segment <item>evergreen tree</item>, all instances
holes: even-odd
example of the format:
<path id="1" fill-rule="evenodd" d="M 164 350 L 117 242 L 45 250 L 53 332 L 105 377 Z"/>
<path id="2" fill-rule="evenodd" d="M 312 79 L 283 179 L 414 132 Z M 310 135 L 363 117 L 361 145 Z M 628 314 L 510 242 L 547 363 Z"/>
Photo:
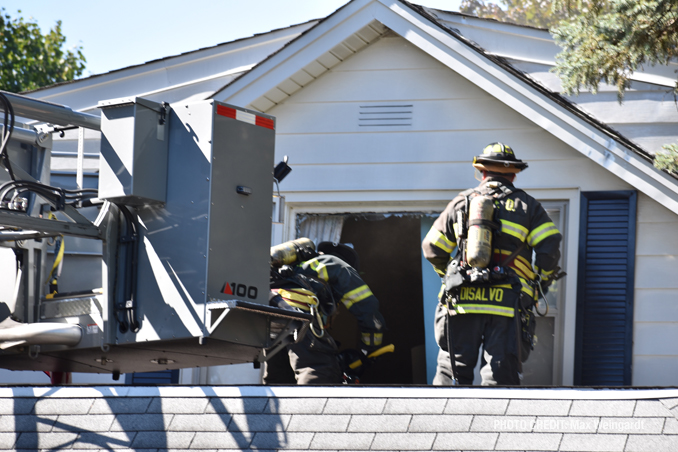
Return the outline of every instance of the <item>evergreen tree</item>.
<path id="1" fill-rule="evenodd" d="M 579 93 L 582 88 L 595 93 L 601 82 L 617 87 L 618 99 L 622 103 L 625 90 L 631 86 L 631 74 L 646 64 L 655 65 L 665 65 L 678 56 L 678 0 L 595 0 L 586 8 L 581 8 L 581 3 L 574 0 L 560 0 L 559 4 L 567 8 L 579 7 L 583 12 L 559 23 L 551 32 L 563 50 L 557 57 L 555 72 L 560 76 L 564 92 L 568 94 Z M 664 145 L 662 151 L 655 156 L 655 166 L 678 175 L 678 144 Z M 678 79 L 672 88 L 674 96 L 678 95 Z"/>

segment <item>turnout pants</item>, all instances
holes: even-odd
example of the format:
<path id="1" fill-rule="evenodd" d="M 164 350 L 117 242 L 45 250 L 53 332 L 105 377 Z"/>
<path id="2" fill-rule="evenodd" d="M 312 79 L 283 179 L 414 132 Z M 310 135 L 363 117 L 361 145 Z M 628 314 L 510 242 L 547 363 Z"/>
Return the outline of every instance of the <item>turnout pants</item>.
<path id="1" fill-rule="evenodd" d="M 483 385 L 520 385 L 515 326 L 514 319 L 502 316 L 489 314 L 460 314 L 449 316 L 445 306 L 438 303 L 435 318 L 435 332 L 436 340 L 440 348 L 437 361 L 437 370 L 433 381 L 433 385 L 453 385 L 453 375 L 460 385 L 472 385 L 474 378 L 474 369 L 477 363 L 481 346 L 483 351 L 480 373 Z M 448 330 L 446 326 L 446 316 L 449 323 L 450 341 L 455 357 L 454 373 L 448 350 Z"/>
<path id="2" fill-rule="evenodd" d="M 297 384 L 301 385 L 318 384 L 339 384 L 344 381 L 337 357 L 338 348 L 333 338 L 326 331 L 322 338 L 315 337 L 309 330 L 302 340 L 298 343 L 287 346 L 287 350 L 282 350 L 265 363 L 263 380 L 264 384 Z"/>

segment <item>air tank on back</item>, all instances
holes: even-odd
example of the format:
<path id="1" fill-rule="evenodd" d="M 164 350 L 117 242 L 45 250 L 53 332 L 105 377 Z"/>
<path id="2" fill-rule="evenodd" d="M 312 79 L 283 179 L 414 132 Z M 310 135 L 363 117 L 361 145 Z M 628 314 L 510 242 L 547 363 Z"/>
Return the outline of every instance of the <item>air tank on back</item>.
<path id="1" fill-rule="evenodd" d="M 471 199 L 469 207 L 469 225 L 466 252 L 466 261 L 471 267 L 478 268 L 484 268 L 489 266 L 492 255 L 492 230 L 488 225 L 483 223 L 492 221 L 494 210 L 493 199 L 480 195 Z"/>

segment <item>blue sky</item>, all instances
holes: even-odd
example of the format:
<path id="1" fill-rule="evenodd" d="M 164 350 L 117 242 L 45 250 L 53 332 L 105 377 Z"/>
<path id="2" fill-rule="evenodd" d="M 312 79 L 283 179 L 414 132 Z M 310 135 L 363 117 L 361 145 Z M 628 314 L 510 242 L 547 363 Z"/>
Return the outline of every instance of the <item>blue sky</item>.
<path id="1" fill-rule="evenodd" d="M 1 4 L 12 17 L 18 17 L 17 10 L 21 10 L 21 16 L 27 19 L 31 17 L 38 22 L 43 34 L 55 25 L 57 20 L 62 20 L 62 33 L 67 37 L 66 48 L 82 45 L 87 64 L 83 77 L 98 74 L 197 49 L 210 46 L 327 16 L 345 4 L 349 0 L 163 0 L 59 0 L 3 0 Z M 415 3 L 440 9 L 457 11 L 461 0 L 411 0 Z"/>

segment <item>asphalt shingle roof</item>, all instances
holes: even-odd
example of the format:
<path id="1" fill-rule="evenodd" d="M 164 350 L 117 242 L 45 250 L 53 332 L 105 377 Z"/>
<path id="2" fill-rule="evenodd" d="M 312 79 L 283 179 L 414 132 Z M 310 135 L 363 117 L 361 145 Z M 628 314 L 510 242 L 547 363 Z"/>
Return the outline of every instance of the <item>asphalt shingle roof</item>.
<path id="1" fill-rule="evenodd" d="M 319 450 L 324 451 L 413 450 L 474 450 L 672 452 L 678 451 L 678 389 L 579 389 L 388 387 L 274 387 L 256 386 L 182 387 L 178 386 L 150 387 L 0 387 L 0 450 L 130 450 L 159 451 L 199 450 Z"/>

